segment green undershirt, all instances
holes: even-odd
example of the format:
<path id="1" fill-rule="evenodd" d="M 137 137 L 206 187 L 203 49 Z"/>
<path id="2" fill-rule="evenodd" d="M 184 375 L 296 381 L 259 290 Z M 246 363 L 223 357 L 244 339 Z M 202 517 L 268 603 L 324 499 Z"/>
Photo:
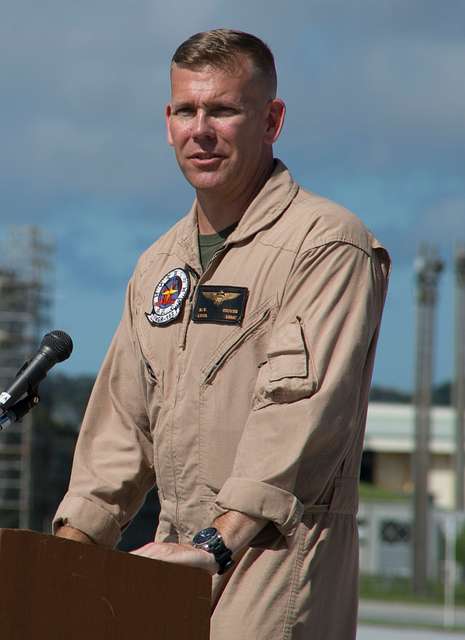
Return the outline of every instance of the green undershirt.
<path id="1" fill-rule="evenodd" d="M 202 269 L 205 270 L 214 254 L 222 248 L 227 238 L 234 230 L 237 226 L 237 222 L 216 233 L 204 235 L 199 233 L 198 236 L 200 260 L 201 260 Z"/>

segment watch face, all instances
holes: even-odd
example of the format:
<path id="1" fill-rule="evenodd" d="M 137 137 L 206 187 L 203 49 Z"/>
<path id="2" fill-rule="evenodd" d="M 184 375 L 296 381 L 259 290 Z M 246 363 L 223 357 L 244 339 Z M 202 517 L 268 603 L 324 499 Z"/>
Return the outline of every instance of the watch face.
<path id="1" fill-rule="evenodd" d="M 216 528 L 212 527 L 208 527 L 200 531 L 194 536 L 193 540 L 193 544 L 197 545 L 201 545 L 207 542 L 213 537 L 215 536 L 217 532 Z"/>

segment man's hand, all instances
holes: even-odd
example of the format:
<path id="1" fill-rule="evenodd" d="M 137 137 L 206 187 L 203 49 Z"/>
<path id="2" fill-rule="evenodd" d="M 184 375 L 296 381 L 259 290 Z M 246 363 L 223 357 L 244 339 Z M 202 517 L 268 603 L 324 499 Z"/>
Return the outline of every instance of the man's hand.
<path id="1" fill-rule="evenodd" d="M 216 574 L 218 570 L 218 565 L 212 553 L 210 553 L 201 549 L 197 549 L 188 544 L 166 543 L 160 543 L 152 542 L 130 552 L 131 554 L 162 561 L 169 562 L 206 570 L 212 575 Z"/>
<path id="2" fill-rule="evenodd" d="M 83 543 L 90 544 L 94 544 L 94 542 L 91 538 L 81 531 L 73 527 L 67 525 L 63 525 L 56 530 L 55 536 Z"/>
<path id="3" fill-rule="evenodd" d="M 204 569 L 212 575 L 216 574 L 219 568 L 213 554 L 202 549 L 195 548 L 188 544 L 166 543 L 160 543 L 152 542 L 131 552 L 132 554 L 167 562 Z M 238 512 L 230 511 L 214 520 L 213 526 L 217 527 L 226 545 L 233 553 L 233 559 L 240 555 L 248 544 L 266 524 L 266 520 L 251 517 Z"/>

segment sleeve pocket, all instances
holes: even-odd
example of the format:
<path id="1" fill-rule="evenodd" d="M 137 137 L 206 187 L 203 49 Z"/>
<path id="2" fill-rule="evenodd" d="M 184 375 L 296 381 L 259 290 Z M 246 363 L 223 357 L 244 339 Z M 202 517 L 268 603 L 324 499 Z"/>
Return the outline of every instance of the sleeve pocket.
<path id="1" fill-rule="evenodd" d="M 273 403 L 290 403 L 312 395 L 317 387 L 317 380 L 311 356 L 305 342 L 301 320 L 297 318 L 295 321 L 282 327 L 272 335 L 267 352 L 267 360 L 259 369 L 254 396 L 253 409 L 258 409 Z"/>

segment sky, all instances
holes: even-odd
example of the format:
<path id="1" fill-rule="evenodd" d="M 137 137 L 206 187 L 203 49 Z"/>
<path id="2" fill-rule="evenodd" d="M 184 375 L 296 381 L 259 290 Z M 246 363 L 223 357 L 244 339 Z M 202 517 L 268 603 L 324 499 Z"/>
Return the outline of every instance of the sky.
<path id="1" fill-rule="evenodd" d="M 337 0 L 250 1 L 239 5 L 221 0 L 164 2 L 109 0 L 70 2 L 59 0 L 6 0 L 0 11 L 0 241 L 9 248 L 9 234 L 13 226 L 37 224 L 55 245 L 54 270 L 48 280 L 55 296 L 51 328 L 62 328 L 72 336 L 76 347 L 70 360 L 60 366 L 64 373 L 96 373 L 119 320 L 125 288 L 139 254 L 189 210 L 194 195 L 177 168 L 171 148 L 167 145 L 163 113 L 169 97 L 169 62 L 177 46 L 193 33 L 223 26 L 255 33 L 269 44 L 276 57 L 280 95 L 287 104 L 286 124 L 274 150 L 304 187 L 340 202 L 359 216 L 391 253 L 393 267 L 373 383 L 411 391 L 414 382 L 415 305 L 414 259 L 421 242 L 433 243 L 446 265 L 440 280 L 435 353 L 435 382 L 453 377 L 454 246 L 465 241 L 465 2 L 458 0 Z M 2 260 L 26 259 L 19 251 L 12 258 L 4 248 Z"/>

